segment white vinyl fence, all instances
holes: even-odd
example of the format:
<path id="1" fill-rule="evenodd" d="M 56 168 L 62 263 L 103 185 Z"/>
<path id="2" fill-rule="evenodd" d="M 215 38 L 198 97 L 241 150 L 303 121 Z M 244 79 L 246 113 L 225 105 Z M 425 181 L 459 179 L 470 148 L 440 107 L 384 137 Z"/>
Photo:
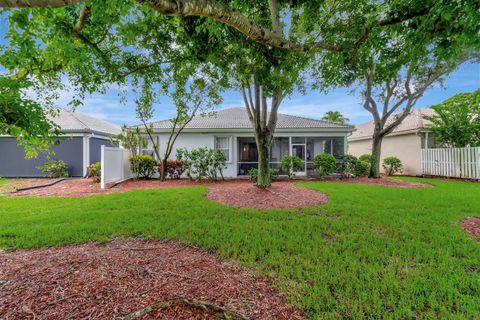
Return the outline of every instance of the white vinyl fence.
<path id="1" fill-rule="evenodd" d="M 132 173 L 130 169 L 129 156 L 129 151 L 124 149 L 113 147 L 107 147 L 102 144 L 101 151 L 101 187 L 103 190 L 108 183 L 113 183 L 128 179 L 132 177 Z"/>
<path id="2" fill-rule="evenodd" d="M 423 174 L 428 175 L 436 176 L 453 177 L 475 179 L 480 179 L 480 147 L 465 148 L 446 148 L 422 149 L 421 157 Z"/>

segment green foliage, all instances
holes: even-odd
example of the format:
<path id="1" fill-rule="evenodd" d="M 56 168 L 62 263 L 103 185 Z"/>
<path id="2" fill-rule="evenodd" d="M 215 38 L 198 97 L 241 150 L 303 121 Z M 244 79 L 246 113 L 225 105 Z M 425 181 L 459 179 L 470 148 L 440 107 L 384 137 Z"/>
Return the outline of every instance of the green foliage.
<path id="1" fill-rule="evenodd" d="M 101 179 L 101 162 L 91 163 L 87 168 L 87 176 L 88 178 L 92 178 L 94 182 L 99 183 Z"/>
<path id="2" fill-rule="evenodd" d="M 370 154 L 363 154 L 358 157 L 358 160 L 363 161 L 369 163 L 371 163 L 372 159 L 372 155 Z"/>
<path id="3" fill-rule="evenodd" d="M 185 166 L 183 161 L 181 160 L 167 160 L 166 175 L 171 179 L 180 179 L 181 176 L 185 170 Z M 163 164 L 162 162 L 159 162 L 157 166 L 157 172 L 161 172 Z"/>
<path id="4" fill-rule="evenodd" d="M 26 158 L 37 157 L 39 152 L 48 152 L 51 145 L 56 143 L 55 137 L 59 135 L 58 127 L 48 118 L 48 115 L 55 115 L 54 111 L 43 107 L 38 103 L 23 96 L 22 90 L 29 88 L 31 82 L 24 80 L 19 80 L 12 77 L 4 76 L 0 75 L 0 134 L 5 135 L 11 135 L 17 138 L 20 145 L 25 149 Z"/>
<path id="5" fill-rule="evenodd" d="M 141 154 L 139 155 L 132 155 L 129 157 L 130 165 L 133 174 L 136 179 L 141 178 L 151 178 L 155 174 L 156 170 L 156 161 L 149 155 L 145 155 Z"/>
<path id="6" fill-rule="evenodd" d="M 302 161 L 300 157 L 296 156 L 292 156 L 286 155 L 281 158 L 281 167 L 282 171 L 286 172 L 289 178 L 293 177 L 297 171 L 301 171 L 303 169 L 302 166 Z"/>
<path id="7" fill-rule="evenodd" d="M 358 160 L 355 156 L 347 154 L 345 154 L 340 156 L 337 162 L 337 172 L 343 177 L 350 177 L 354 175 L 355 167 L 358 161 Z"/>
<path id="8" fill-rule="evenodd" d="M 196 149 L 188 150 L 184 148 L 177 149 L 177 160 L 183 161 L 185 173 L 189 178 L 201 181 L 205 179 L 213 180 L 217 180 L 220 176 L 223 180 L 223 170 L 226 166 L 226 160 L 225 156 L 221 151 L 221 150 L 203 147 L 201 147 Z"/>
<path id="9" fill-rule="evenodd" d="M 345 117 L 338 111 L 329 111 L 325 113 L 326 114 L 322 117 L 322 121 L 323 120 L 336 123 L 343 124 L 347 123 L 349 120 L 349 119 Z"/>
<path id="10" fill-rule="evenodd" d="M 383 163 L 383 167 L 386 174 L 390 176 L 396 174 L 394 173 L 402 172 L 403 168 L 402 162 L 399 158 L 394 156 L 392 156 L 384 158 Z"/>
<path id="11" fill-rule="evenodd" d="M 138 127 L 132 128 L 128 128 L 125 124 L 122 128 L 122 132 L 114 138 L 110 138 L 110 143 L 120 145 L 124 148 L 130 151 L 131 156 L 136 156 L 141 154 L 143 149 L 147 148 L 148 145 L 142 134 L 142 133 Z"/>
<path id="12" fill-rule="evenodd" d="M 357 177 L 364 177 L 369 175 L 370 169 L 370 163 L 365 161 L 357 160 L 354 166 L 353 170 L 353 174 Z"/>
<path id="13" fill-rule="evenodd" d="M 124 193 L 77 198 L 3 197 L 0 209 L 0 248 L 12 250 L 76 245 L 92 241 L 105 242 L 113 238 L 143 238 L 155 240 L 174 240 L 210 251 L 214 250 L 221 258 L 234 260 L 243 266 L 253 268 L 255 273 L 269 274 L 274 286 L 306 313 L 308 319 L 337 319 L 340 314 L 342 318 L 357 319 L 476 319 L 480 311 L 480 285 L 476 268 L 480 263 L 480 245 L 459 227 L 458 223 L 467 217 L 476 216 L 480 207 L 480 184 L 476 183 L 420 179 L 407 179 L 416 182 L 431 183 L 434 187 L 413 189 L 329 182 L 310 182 L 301 184 L 329 195 L 328 204 L 301 210 L 269 210 L 239 209 L 218 204 L 205 198 L 207 187 L 137 190 Z M 332 292 L 337 298 L 332 300 Z"/>
<path id="14" fill-rule="evenodd" d="M 448 99 L 442 103 L 431 107 L 437 114 L 423 117 L 432 122 L 432 129 L 435 135 L 435 139 L 441 143 L 444 147 L 463 147 L 472 146 L 470 147 L 480 146 L 480 89 L 470 93 L 462 93 Z"/>
<path id="15" fill-rule="evenodd" d="M 47 161 L 40 167 L 39 168 L 41 172 L 47 174 L 49 178 L 57 178 L 68 177 L 68 167 L 67 165 L 64 161 L 60 160 L 54 160 L 50 158 L 47 158 Z"/>
<path id="16" fill-rule="evenodd" d="M 248 172 L 250 180 L 251 181 L 256 183 L 258 179 L 258 169 L 256 168 L 251 168 Z M 272 167 L 270 167 L 269 173 L 271 182 L 272 181 L 278 180 L 279 170 Z"/>
<path id="17" fill-rule="evenodd" d="M 326 153 L 315 156 L 313 161 L 313 165 L 314 169 L 318 172 L 321 177 L 325 177 L 335 172 L 336 168 L 336 160 L 334 156 L 330 154 Z"/>

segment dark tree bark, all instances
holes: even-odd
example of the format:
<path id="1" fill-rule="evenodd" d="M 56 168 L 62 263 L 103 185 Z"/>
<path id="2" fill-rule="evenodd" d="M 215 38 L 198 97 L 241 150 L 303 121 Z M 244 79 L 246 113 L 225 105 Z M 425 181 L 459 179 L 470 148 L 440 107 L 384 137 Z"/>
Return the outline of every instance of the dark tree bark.
<path id="1" fill-rule="evenodd" d="M 377 103 L 373 97 L 374 72 L 366 72 L 365 79 L 366 88 L 364 94 L 364 108 L 372 114 L 374 122 L 374 131 L 372 137 L 372 153 L 369 178 L 380 178 L 380 170 L 381 148 L 384 137 L 392 132 L 409 115 L 419 98 L 424 94 L 425 90 L 429 87 L 450 69 L 443 68 L 439 68 L 435 70 L 429 70 L 425 75 L 418 77 L 414 84 L 410 73 L 402 80 L 396 79 L 389 81 L 383 85 L 381 94 L 379 94 L 377 100 L 383 104 L 382 110 L 380 112 Z M 403 88 L 399 85 L 403 82 Z"/>
<path id="2" fill-rule="evenodd" d="M 270 152 L 278 117 L 278 109 L 283 99 L 283 95 L 277 95 L 271 98 L 271 103 L 270 112 L 268 112 L 268 105 L 266 96 L 261 85 L 254 79 L 252 84 L 248 83 L 242 88 L 242 92 L 248 116 L 253 127 L 258 153 L 258 177 L 256 185 L 261 188 L 266 188 L 271 185 L 270 168 Z M 253 87 L 253 96 L 251 87 Z"/>

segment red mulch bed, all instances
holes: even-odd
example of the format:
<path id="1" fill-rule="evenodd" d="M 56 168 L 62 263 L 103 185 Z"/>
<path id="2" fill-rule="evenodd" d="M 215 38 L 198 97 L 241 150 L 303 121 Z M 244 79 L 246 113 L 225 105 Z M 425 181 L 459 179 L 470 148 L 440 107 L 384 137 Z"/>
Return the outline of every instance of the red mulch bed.
<path id="1" fill-rule="evenodd" d="M 297 186 L 293 182 L 283 181 L 273 182 L 269 188 L 263 189 L 256 187 L 253 183 L 248 181 L 237 180 L 221 183 L 211 184 L 208 189 L 207 196 L 210 200 L 237 207 L 263 209 L 270 209 L 274 208 L 283 209 L 302 208 L 314 206 L 328 201 L 327 196 L 317 191 Z"/>
<path id="2" fill-rule="evenodd" d="M 465 231 L 473 237 L 479 242 L 480 242 L 480 218 L 478 217 L 468 217 L 461 221 L 460 225 Z"/>
<path id="3" fill-rule="evenodd" d="M 335 179 L 327 179 L 327 181 L 339 182 L 359 184 L 374 185 L 387 186 L 403 188 L 417 188 L 432 187 L 431 184 L 412 182 L 399 180 L 395 180 L 388 178 L 384 177 L 376 179 L 372 178 L 363 177 L 361 178 L 357 178 Z"/>
<path id="4" fill-rule="evenodd" d="M 42 196 L 65 197 L 75 197 L 99 194 L 106 194 L 122 192 L 133 190 L 157 188 L 168 188 L 201 185 L 201 184 L 194 181 L 184 180 L 168 180 L 163 182 L 158 180 L 129 180 L 109 189 L 101 189 L 99 183 L 94 183 L 91 179 L 80 178 L 76 179 L 68 179 L 60 182 L 52 186 L 16 192 L 10 195 L 23 196 Z"/>
<path id="5" fill-rule="evenodd" d="M 221 260 L 214 254 L 202 251 L 195 247 L 182 245 L 172 242 L 132 240 L 128 241 L 115 240 L 104 245 L 91 243 L 85 245 L 4 253 L 0 252 L 0 319 L 110 319 L 122 317 L 152 304 L 179 299 L 188 299 L 220 307 L 230 313 L 235 313 L 246 319 L 304 319 L 302 312 L 286 302 L 284 297 L 275 291 L 268 280 L 257 276 L 247 269 Z M 139 319 L 218 319 L 210 306 L 203 309 L 193 305 L 176 304 L 147 314 Z"/>

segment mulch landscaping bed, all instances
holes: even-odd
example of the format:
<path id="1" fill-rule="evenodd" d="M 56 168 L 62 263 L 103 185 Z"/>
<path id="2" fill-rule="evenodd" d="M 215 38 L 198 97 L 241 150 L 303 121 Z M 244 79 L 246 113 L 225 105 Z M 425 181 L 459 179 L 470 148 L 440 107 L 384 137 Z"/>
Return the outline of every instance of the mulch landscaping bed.
<path id="1" fill-rule="evenodd" d="M 468 217 L 461 221 L 460 225 L 465 231 L 473 237 L 479 242 L 480 242 L 480 218 L 478 217 Z"/>
<path id="2" fill-rule="evenodd" d="M 134 240 L 115 240 L 106 244 L 89 243 L 85 245 L 24 251 L 0 252 L 0 319 L 120 319 L 130 314 L 130 319 L 231 319 L 304 319 L 302 312 L 286 302 L 284 297 L 275 291 L 267 279 L 256 276 L 248 269 L 220 260 L 214 253 L 207 253 L 195 247 L 169 242 Z"/>
<path id="3" fill-rule="evenodd" d="M 99 194 L 107 194 L 135 190 L 157 188 L 168 188 L 201 185 L 201 184 L 193 181 L 185 180 L 173 180 L 161 181 L 152 179 L 150 180 L 129 180 L 109 189 L 101 189 L 99 183 L 94 183 L 91 179 L 79 178 L 77 179 L 68 179 L 60 182 L 52 186 L 16 192 L 11 194 L 17 196 L 33 196 L 68 197 L 75 197 Z"/>
<path id="4" fill-rule="evenodd" d="M 271 208 L 283 209 L 302 208 L 314 206 L 328 201 L 327 196 L 317 191 L 297 186 L 293 182 L 283 181 L 273 182 L 269 188 L 265 189 L 257 188 L 252 182 L 246 181 L 239 180 L 213 184 L 208 187 L 207 198 L 221 203 L 238 207 L 262 209 L 273 209 Z"/>

